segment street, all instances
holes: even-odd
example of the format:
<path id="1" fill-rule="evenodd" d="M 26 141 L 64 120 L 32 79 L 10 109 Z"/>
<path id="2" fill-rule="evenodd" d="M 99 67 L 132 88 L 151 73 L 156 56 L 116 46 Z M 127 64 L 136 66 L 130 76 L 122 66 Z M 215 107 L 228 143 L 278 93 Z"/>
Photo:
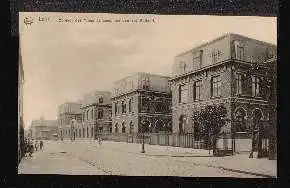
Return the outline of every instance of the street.
<path id="1" fill-rule="evenodd" d="M 81 175 L 113 175 L 136 176 L 173 176 L 196 177 L 238 177 L 247 178 L 262 177 L 257 175 L 247 173 L 237 172 L 207 165 L 205 164 L 213 163 L 216 161 L 226 160 L 219 157 L 202 156 L 194 156 L 182 157 L 165 154 L 171 152 L 163 146 L 153 146 L 145 145 L 146 154 L 140 154 L 141 145 L 137 144 L 104 141 L 101 146 L 91 141 L 63 141 L 44 141 L 44 150 L 35 152 L 32 158 L 24 158 L 19 165 L 18 174 L 58 174 Z M 164 150 L 162 155 L 153 155 L 154 151 L 161 147 Z M 184 153 L 181 148 L 177 153 Z M 176 152 L 172 150 L 171 153 Z"/>

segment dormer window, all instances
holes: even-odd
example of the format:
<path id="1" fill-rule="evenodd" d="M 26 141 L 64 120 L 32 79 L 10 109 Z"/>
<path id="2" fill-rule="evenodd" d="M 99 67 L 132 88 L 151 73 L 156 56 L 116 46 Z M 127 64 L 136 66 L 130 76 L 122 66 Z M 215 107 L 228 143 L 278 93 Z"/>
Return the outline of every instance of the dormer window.
<path id="1" fill-rule="evenodd" d="M 241 42 L 237 41 L 234 41 L 235 55 L 235 59 L 243 61 L 244 59 L 244 46 Z"/>
<path id="2" fill-rule="evenodd" d="M 149 90 L 149 88 L 150 82 L 149 77 L 144 77 L 142 81 L 143 83 L 142 84 L 142 88 L 145 90 Z"/>
<path id="3" fill-rule="evenodd" d="M 219 50 L 214 50 L 211 55 L 212 59 L 212 64 L 217 63 L 221 56 L 221 51 Z"/>
<path id="4" fill-rule="evenodd" d="M 274 54 L 270 52 L 270 51 L 267 47 L 266 50 L 266 56 L 265 54 L 266 58 L 264 59 L 268 60 L 266 59 L 270 59 L 274 57 Z"/>
<path id="5" fill-rule="evenodd" d="M 203 50 L 199 50 L 199 51 L 193 53 L 193 64 L 195 65 L 199 64 L 200 68 L 202 66 L 202 62 Z"/>
<path id="6" fill-rule="evenodd" d="M 186 64 L 184 61 L 181 61 L 180 64 L 180 69 L 182 73 L 185 73 L 186 71 L 186 67 L 187 69 Z"/>
<path id="7" fill-rule="evenodd" d="M 102 104 L 103 102 L 103 97 L 100 97 L 99 100 L 99 104 Z"/>

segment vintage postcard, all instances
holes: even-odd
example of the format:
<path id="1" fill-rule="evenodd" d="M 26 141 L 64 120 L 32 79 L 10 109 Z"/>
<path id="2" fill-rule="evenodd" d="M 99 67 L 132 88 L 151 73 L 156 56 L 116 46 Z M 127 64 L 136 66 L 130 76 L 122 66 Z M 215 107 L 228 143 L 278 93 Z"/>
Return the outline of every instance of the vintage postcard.
<path id="1" fill-rule="evenodd" d="M 277 138 L 276 134 L 277 118 L 276 114 L 277 102 L 276 96 L 277 36 L 277 17 L 259 17 L 133 14 L 67 13 L 19 12 L 19 34 L 20 38 L 19 61 L 19 99 L 18 174 L 113 175 L 134 176 L 228 177 L 261 178 L 277 177 Z"/>

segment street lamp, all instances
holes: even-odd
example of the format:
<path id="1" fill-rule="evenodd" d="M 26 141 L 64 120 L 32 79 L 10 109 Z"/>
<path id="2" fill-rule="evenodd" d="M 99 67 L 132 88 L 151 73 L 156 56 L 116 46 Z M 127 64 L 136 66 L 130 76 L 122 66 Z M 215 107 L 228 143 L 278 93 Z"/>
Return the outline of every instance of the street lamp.
<path id="1" fill-rule="evenodd" d="M 144 142 L 145 138 L 145 134 L 144 136 L 145 132 L 145 123 L 146 123 L 144 119 L 142 119 L 141 123 L 142 127 L 141 132 L 142 130 L 142 144 L 141 153 L 145 153 L 145 149 L 144 144 L 145 140 Z"/>

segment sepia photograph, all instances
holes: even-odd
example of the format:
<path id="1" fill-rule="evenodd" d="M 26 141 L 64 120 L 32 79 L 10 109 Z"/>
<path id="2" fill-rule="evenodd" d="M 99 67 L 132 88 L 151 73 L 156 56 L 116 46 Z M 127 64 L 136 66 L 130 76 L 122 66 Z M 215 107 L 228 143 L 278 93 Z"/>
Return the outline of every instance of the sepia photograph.
<path id="1" fill-rule="evenodd" d="M 253 178 L 277 178 L 277 17 L 245 16 L 174 15 L 135 14 L 81 13 L 41 12 L 19 12 L 18 125 L 18 174 L 103 175 L 134 176 L 220 177 Z"/>

